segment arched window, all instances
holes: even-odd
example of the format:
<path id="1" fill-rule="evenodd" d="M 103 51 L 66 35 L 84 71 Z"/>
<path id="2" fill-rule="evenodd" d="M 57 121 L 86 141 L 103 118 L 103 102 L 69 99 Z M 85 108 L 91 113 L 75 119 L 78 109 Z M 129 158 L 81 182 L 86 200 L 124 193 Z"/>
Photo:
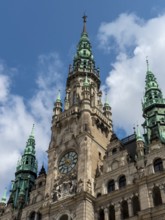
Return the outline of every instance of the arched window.
<path id="1" fill-rule="evenodd" d="M 101 196 L 101 193 L 98 193 L 97 196 L 97 198 Z"/>
<path id="2" fill-rule="evenodd" d="M 112 156 L 113 155 L 117 153 L 117 148 L 113 148 L 112 152 Z"/>
<path id="3" fill-rule="evenodd" d="M 30 220 L 35 220 L 35 212 L 34 211 L 30 214 L 29 219 Z"/>
<path id="4" fill-rule="evenodd" d="M 125 201 L 122 201 L 121 206 L 121 214 L 123 219 L 125 219 L 129 217 L 128 206 L 128 205 L 127 201 L 123 200 Z"/>
<path id="5" fill-rule="evenodd" d="M 108 191 L 107 189 L 108 193 L 109 193 L 115 190 L 115 184 L 114 180 L 110 180 L 108 183 L 108 187 L 107 185 Z"/>
<path id="6" fill-rule="evenodd" d="M 140 204 L 138 196 L 133 196 L 132 201 L 133 215 L 137 215 L 140 210 Z"/>
<path id="7" fill-rule="evenodd" d="M 104 220 L 105 218 L 104 214 L 104 210 L 102 209 L 101 208 L 99 212 L 99 216 L 98 220 Z"/>
<path id="8" fill-rule="evenodd" d="M 153 164 L 154 166 L 154 171 L 156 172 L 163 171 L 163 163 L 161 158 L 159 158 L 155 160 Z"/>
<path id="9" fill-rule="evenodd" d="M 37 220 L 42 220 L 42 214 L 40 213 L 38 213 L 38 217 Z"/>
<path id="10" fill-rule="evenodd" d="M 125 187 L 126 185 L 126 179 L 125 175 L 122 175 L 119 179 L 119 188 Z"/>
<path id="11" fill-rule="evenodd" d="M 162 199 L 160 190 L 158 186 L 155 186 L 152 191 L 153 199 L 154 206 L 158 206 L 162 204 Z"/>
<path id="12" fill-rule="evenodd" d="M 68 218 L 69 220 L 68 215 L 64 214 L 66 215 L 62 215 L 59 220 L 68 220 Z"/>
<path id="13" fill-rule="evenodd" d="M 115 216 L 115 209 L 113 205 L 110 205 L 109 208 L 109 220 L 115 220 L 116 219 Z"/>

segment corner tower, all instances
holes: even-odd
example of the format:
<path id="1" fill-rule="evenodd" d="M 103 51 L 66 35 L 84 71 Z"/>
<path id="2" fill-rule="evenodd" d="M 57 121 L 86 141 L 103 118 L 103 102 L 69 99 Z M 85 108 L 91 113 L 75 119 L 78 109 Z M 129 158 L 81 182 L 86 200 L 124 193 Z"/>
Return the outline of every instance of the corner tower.
<path id="1" fill-rule="evenodd" d="M 165 100 L 163 97 L 161 89 L 160 89 L 158 84 L 156 78 L 149 68 L 148 59 L 147 62 L 147 66 L 146 81 L 145 89 L 144 102 L 142 103 L 143 111 L 143 116 L 145 120 L 143 126 L 145 130 L 145 136 L 144 134 L 145 140 L 147 145 L 152 144 L 157 141 L 160 141 L 161 143 L 165 143 L 165 119 L 164 115 L 165 111 Z"/>
<path id="2" fill-rule="evenodd" d="M 24 207 L 24 205 L 28 204 L 29 200 L 29 195 L 32 188 L 35 182 L 35 180 L 37 176 L 37 163 L 35 155 L 35 147 L 34 128 L 34 124 L 32 130 L 32 131 L 28 139 L 24 152 L 20 161 L 18 161 L 15 174 L 15 179 L 16 180 L 12 181 L 12 187 L 10 197 L 8 203 L 9 204 L 10 204 L 16 209 L 20 209 Z"/>
<path id="3" fill-rule="evenodd" d="M 54 204 L 54 207 L 58 207 L 62 200 L 65 208 L 65 200 L 70 199 L 70 207 L 67 202 L 66 212 L 73 209 L 73 215 L 76 215 L 76 219 L 84 219 L 94 220 L 94 207 L 93 207 L 95 176 L 97 167 L 102 165 L 104 155 L 112 133 L 111 109 L 107 102 L 103 107 L 101 98 L 102 94 L 100 90 L 100 73 L 99 68 L 96 68 L 91 46 L 86 27 L 86 21 L 87 17 L 83 15 L 83 28 L 80 39 L 77 46 L 77 50 L 73 60 L 73 65 L 69 65 L 69 71 L 66 84 L 66 94 L 64 102 L 64 110 L 62 110 L 62 102 L 58 97 L 55 103 L 54 112 L 52 120 L 52 135 L 48 151 L 48 170 L 46 188 L 46 192 L 45 194 L 48 199 L 48 203 Z M 60 111 L 56 111 L 58 106 L 60 106 Z M 89 210 L 87 218 L 87 216 L 86 208 Z M 57 208 L 57 216 L 59 211 Z"/>

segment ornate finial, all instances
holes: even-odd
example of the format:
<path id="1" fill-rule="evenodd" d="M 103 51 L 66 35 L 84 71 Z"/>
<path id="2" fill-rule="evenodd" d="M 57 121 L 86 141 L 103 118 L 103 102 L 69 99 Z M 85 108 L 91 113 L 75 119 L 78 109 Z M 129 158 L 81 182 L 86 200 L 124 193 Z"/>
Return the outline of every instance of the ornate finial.
<path id="1" fill-rule="evenodd" d="M 33 124 L 31 132 L 31 136 L 35 137 L 34 136 L 34 126 L 36 125 Z"/>
<path id="2" fill-rule="evenodd" d="M 108 103 L 107 96 L 107 88 L 105 91 L 105 103 Z"/>
<path id="3" fill-rule="evenodd" d="M 86 28 L 87 16 L 86 17 L 85 12 L 83 18 L 82 16 L 84 24 L 83 27 L 83 32 L 86 32 Z"/>
<path id="4" fill-rule="evenodd" d="M 61 91 L 59 89 L 58 94 L 56 101 L 60 101 L 61 103 Z"/>
<path id="5" fill-rule="evenodd" d="M 108 106 L 109 107 L 108 97 L 108 93 L 106 89 L 105 91 L 105 102 L 104 107 Z"/>
<path id="6" fill-rule="evenodd" d="M 1 202 L 2 203 L 6 204 L 7 200 L 7 189 L 6 187 L 2 197 Z"/>
<path id="7" fill-rule="evenodd" d="M 146 56 L 146 60 L 147 68 L 147 73 L 149 70 L 149 65 L 148 56 Z"/>

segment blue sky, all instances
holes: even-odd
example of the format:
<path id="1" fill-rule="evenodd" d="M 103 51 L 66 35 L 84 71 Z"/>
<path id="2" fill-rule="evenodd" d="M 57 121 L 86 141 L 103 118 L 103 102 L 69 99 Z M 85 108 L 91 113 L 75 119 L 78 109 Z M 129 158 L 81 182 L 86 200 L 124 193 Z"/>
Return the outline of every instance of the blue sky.
<path id="1" fill-rule="evenodd" d="M 120 0 L 106 0 L 102 1 L 98 0 L 92 1 L 87 0 L 81 1 L 76 0 L 64 1 L 48 0 L 36 0 L 32 1 L 26 0 L 0 0 L 0 7 L 0 118 L 0 133 L 1 143 L 0 154 L 1 158 L 0 163 L 0 194 L 1 196 L 5 186 L 9 187 L 10 180 L 14 178 L 14 174 L 17 161 L 23 151 L 33 123 L 35 123 L 36 129 L 36 142 L 37 156 L 39 159 L 39 168 L 44 161 L 46 164 L 46 150 L 48 146 L 50 138 L 50 126 L 53 104 L 57 95 L 58 89 L 61 89 L 63 98 L 65 91 L 65 82 L 69 65 L 72 61 L 82 29 L 82 17 L 85 11 L 88 17 L 87 29 L 93 49 L 96 65 L 100 67 L 102 83 L 102 89 L 107 89 L 109 101 L 112 108 L 114 126 L 119 134 L 124 133 L 130 135 L 133 131 L 133 126 L 142 122 L 141 111 L 141 100 L 143 96 L 146 66 L 145 63 L 145 57 L 149 55 L 150 65 L 156 75 L 161 88 L 164 93 L 163 77 L 165 66 L 164 62 L 165 46 L 165 4 L 164 0 L 148 0 L 144 1 Z"/>

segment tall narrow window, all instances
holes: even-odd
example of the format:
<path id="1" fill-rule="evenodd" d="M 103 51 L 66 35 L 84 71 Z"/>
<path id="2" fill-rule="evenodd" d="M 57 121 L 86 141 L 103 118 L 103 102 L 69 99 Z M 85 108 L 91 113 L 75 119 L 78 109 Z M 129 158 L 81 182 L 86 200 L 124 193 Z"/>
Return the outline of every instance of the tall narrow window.
<path id="1" fill-rule="evenodd" d="M 99 212 L 99 216 L 98 220 L 104 220 L 105 218 L 104 214 L 104 210 L 102 208 Z"/>
<path id="2" fill-rule="evenodd" d="M 116 219 L 115 216 L 115 209 L 113 205 L 110 205 L 109 208 L 109 220 L 115 220 Z"/>
<path id="3" fill-rule="evenodd" d="M 42 220 L 42 216 L 41 213 L 38 213 L 38 219 L 36 220 Z"/>
<path id="4" fill-rule="evenodd" d="M 60 218 L 60 220 L 68 220 L 68 215 L 64 214 L 66 215 L 62 215 Z"/>
<path id="5" fill-rule="evenodd" d="M 122 201 L 121 206 L 121 214 L 123 219 L 125 219 L 129 217 L 128 206 L 128 205 L 127 201 L 123 200 L 125 201 Z"/>
<path id="6" fill-rule="evenodd" d="M 138 196 L 133 196 L 132 201 L 133 215 L 137 215 L 140 210 L 140 204 Z"/>
<path id="7" fill-rule="evenodd" d="M 163 171 L 163 163 L 161 158 L 159 158 L 155 160 L 153 164 L 154 166 L 154 171 L 156 172 Z"/>
<path id="8" fill-rule="evenodd" d="M 154 206 L 158 206 L 162 204 L 162 199 L 160 190 L 158 186 L 156 186 L 154 187 L 152 193 L 153 191 L 153 200 Z"/>
<path id="9" fill-rule="evenodd" d="M 114 180 L 110 180 L 108 183 L 108 193 L 109 193 L 115 190 L 115 184 Z"/>
<path id="10" fill-rule="evenodd" d="M 29 217 L 29 220 L 35 220 L 35 212 L 32 212 Z"/>
<path id="11" fill-rule="evenodd" d="M 122 175 L 119 179 L 119 188 L 122 188 L 126 186 L 126 179 L 125 175 Z"/>

